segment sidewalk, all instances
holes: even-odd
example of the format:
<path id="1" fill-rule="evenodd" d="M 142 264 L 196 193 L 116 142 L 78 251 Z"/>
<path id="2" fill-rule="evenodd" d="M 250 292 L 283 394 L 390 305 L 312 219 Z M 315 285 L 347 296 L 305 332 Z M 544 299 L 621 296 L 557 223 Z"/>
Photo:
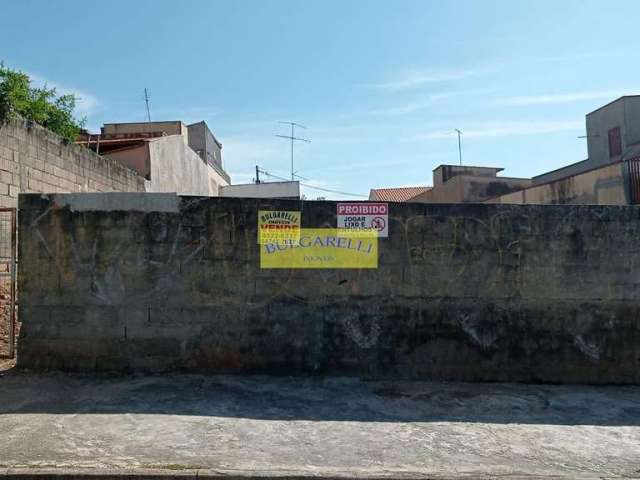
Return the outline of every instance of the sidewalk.
<path id="1" fill-rule="evenodd" d="M 10 373 L 0 379 L 0 475 L 36 476 L 86 474 L 98 479 L 121 474 L 170 478 L 220 476 L 231 477 L 414 478 L 554 477 L 569 478 L 640 477 L 640 387 L 603 387 L 401 382 L 363 382 L 353 379 L 326 379 L 177 375 L 142 377 L 88 377 Z"/>

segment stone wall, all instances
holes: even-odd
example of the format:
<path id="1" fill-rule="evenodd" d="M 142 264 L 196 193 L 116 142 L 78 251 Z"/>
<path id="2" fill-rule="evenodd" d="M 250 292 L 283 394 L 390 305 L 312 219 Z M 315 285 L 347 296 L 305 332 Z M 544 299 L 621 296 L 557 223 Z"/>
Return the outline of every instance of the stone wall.
<path id="1" fill-rule="evenodd" d="M 303 227 L 330 227 L 336 224 L 336 202 L 182 197 L 163 194 L 89 194 L 81 195 L 20 195 L 19 265 L 20 315 L 23 323 L 18 355 L 18 367 L 43 370 L 143 372 L 172 370 L 237 373 L 351 375 L 374 378 L 611 383 L 640 383 L 640 247 L 640 208 L 629 206 L 452 205 L 390 204 L 389 238 L 380 239 L 378 269 L 326 270 L 260 269 L 256 230 L 257 209 L 301 210 Z"/>
<path id="2" fill-rule="evenodd" d="M 103 158 L 89 150 L 72 144 L 66 144 L 61 137 L 39 126 L 17 118 L 0 126 L 0 207 L 16 207 L 18 192 L 96 192 L 119 191 L 144 191 L 144 179 L 115 161 Z"/>

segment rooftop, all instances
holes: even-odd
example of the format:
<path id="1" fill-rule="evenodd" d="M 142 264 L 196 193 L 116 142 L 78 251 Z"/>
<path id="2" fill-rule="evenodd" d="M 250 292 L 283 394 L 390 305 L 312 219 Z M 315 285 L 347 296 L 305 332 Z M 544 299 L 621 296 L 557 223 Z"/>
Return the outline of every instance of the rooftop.
<path id="1" fill-rule="evenodd" d="M 375 200 L 395 202 L 406 202 L 431 189 L 431 187 L 425 186 L 418 186 L 414 187 L 404 187 L 392 188 L 370 189 L 370 199 Z M 374 194 L 376 198 L 373 198 Z"/>
<path id="2" fill-rule="evenodd" d="M 640 95 L 625 95 L 619 97 L 614 100 L 611 101 L 604 105 L 603 105 L 588 113 L 587 112 L 587 116 L 592 114 L 613 104 L 621 100 L 629 98 L 635 98 L 640 97 Z"/>
<path id="3" fill-rule="evenodd" d="M 484 170 L 491 171 L 496 173 L 504 170 L 504 168 L 498 167 L 492 167 L 480 166 L 468 165 L 446 164 L 439 164 L 433 171 L 443 168 L 449 168 L 457 170 L 466 170 L 470 169 L 479 170 Z"/>

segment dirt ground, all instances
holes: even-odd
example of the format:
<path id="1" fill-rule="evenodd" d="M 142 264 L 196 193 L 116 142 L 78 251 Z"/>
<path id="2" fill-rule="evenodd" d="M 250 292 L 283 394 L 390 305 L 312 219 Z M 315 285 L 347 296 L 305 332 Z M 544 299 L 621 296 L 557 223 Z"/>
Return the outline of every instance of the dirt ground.
<path id="1" fill-rule="evenodd" d="M 0 357 L 5 356 L 9 353 L 9 334 L 11 326 L 10 303 L 11 303 L 10 290 L 10 279 L 3 277 L 0 280 Z M 0 358 L 0 371 L 5 371 L 14 367 L 15 365 L 15 358 L 12 359 Z M 16 342 L 19 329 L 19 325 L 17 322 L 16 329 Z"/>

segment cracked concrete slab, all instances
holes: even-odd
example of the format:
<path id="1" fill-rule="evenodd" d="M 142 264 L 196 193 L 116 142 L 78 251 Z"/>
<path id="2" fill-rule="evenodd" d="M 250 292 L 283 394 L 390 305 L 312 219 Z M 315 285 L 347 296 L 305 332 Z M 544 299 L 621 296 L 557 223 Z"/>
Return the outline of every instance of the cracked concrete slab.
<path id="1" fill-rule="evenodd" d="M 292 378 L 183 375 L 115 377 L 93 377 L 12 373 L 0 378 L 0 475 L 52 475 L 56 474 L 127 475 L 178 477 L 292 477 L 403 478 L 554 477 L 567 478 L 640 477 L 640 387 L 609 387 L 409 382 L 367 382 L 346 378 Z"/>

